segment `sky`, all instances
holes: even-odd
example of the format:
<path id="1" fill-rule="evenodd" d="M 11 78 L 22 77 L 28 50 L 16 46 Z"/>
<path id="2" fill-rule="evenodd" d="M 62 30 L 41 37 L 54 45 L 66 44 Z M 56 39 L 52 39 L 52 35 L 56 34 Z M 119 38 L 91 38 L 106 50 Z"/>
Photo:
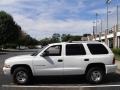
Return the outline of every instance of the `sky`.
<path id="1" fill-rule="evenodd" d="M 33 37 L 39 40 L 45 37 L 49 37 L 54 33 L 66 34 L 77 35 L 81 35 L 87 33 L 91 33 L 92 35 L 93 29 L 93 22 L 94 22 L 96 17 L 95 14 L 98 13 L 98 30 L 100 27 L 100 19 L 102 19 L 103 23 L 103 32 L 106 28 L 106 7 L 105 0 L 0 0 L 0 11 L 3 10 L 12 15 L 16 23 L 21 26 L 22 30 L 27 33 L 31 35 Z M 112 0 L 111 4 L 109 6 L 109 12 L 110 10 L 109 17 L 109 28 L 113 27 L 116 23 L 116 7 L 117 3 L 118 5 L 120 4 L 120 0 Z M 120 13 L 120 8 L 119 11 Z"/>

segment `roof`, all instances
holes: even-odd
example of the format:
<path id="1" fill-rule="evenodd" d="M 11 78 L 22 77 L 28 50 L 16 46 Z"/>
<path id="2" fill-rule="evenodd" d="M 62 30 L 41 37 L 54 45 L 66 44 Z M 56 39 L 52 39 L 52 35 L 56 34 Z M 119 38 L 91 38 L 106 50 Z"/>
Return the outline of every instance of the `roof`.
<path id="1" fill-rule="evenodd" d="M 74 41 L 70 42 L 66 42 L 54 43 L 49 44 L 49 45 L 53 45 L 64 44 L 73 44 L 86 43 L 100 43 L 102 42 L 94 41 Z"/>

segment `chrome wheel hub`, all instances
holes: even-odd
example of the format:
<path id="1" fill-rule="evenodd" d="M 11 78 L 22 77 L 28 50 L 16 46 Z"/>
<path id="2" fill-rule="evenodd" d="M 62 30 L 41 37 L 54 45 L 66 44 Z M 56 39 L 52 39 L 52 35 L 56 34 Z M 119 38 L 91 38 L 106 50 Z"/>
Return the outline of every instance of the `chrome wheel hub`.
<path id="1" fill-rule="evenodd" d="M 91 79 L 96 82 L 100 81 L 102 77 L 101 73 L 98 71 L 93 71 L 91 75 Z"/>
<path id="2" fill-rule="evenodd" d="M 27 78 L 27 74 L 23 71 L 19 71 L 16 75 L 17 82 L 18 80 L 21 84 L 22 83 L 26 82 Z"/>

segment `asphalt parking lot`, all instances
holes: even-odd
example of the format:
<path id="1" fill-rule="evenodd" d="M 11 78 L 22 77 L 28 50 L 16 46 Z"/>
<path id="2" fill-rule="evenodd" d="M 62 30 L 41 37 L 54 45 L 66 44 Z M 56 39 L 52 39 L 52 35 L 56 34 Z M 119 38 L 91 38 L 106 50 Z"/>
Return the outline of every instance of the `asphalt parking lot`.
<path id="1" fill-rule="evenodd" d="M 43 88 L 44 87 L 49 87 L 53 86 L 54 87 L 58 87 L 62 88 L 62 86 L 68 87 L 69 86 L 77 88 L 81 86 L 82 87 L 95 86 L 97 85 L 93 85 L 87 84 L 87 82 L 84 77 L 85 76 L 75 76 L 73 77 L 69 76 L 65 77 L 61 76 L 62 77 L 35 77 L 32 84 L 27 86 L 29 89 L 32 86 L 37 88 L 39 87 Z M 5 59 L 6 59 L 13 56 L 21 55 L 30 54 L 34 52 L 35 51 L 37 50 L 30 50 L 26 51 L 22 50 L 24 51 L 10 52 L 4 52 L 0 54 L 0 87 L 3 87 L 1 88 L 6 87 L 6 88 L 9 87 L 14 87 L 18 86 L 16 85 L 12 82 L 12 78 L 8 76 L 4 76 L 2 69 L 2 68 L 4 64 Z M 104 80 L 103 84 L 102 84 L 99 86 L 103 85 L 102 86 L 106 85 L 107 86 L 111 86 L 111 84 L 114 88 L 116 86 L 118 88 L 120 84 L 120 74 L 118 73 L 114 73 L 116 74 L 111 74 L 107 75 L 105 80 Z M 13 90 L 12 88 L 11 90 Z M 21 88 L 20 90 L 22 90 Z"/>

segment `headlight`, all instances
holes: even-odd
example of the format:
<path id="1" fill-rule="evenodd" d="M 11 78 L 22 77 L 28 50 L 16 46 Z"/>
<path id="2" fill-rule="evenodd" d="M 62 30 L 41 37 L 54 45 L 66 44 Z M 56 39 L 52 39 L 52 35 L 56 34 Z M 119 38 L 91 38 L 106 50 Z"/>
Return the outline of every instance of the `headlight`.
<path id="1" fill-rule="evenodd" d="M 10 65 L 6 64 L 4 64 L 5 69 L 6 68 L 10 68 Z"/>

